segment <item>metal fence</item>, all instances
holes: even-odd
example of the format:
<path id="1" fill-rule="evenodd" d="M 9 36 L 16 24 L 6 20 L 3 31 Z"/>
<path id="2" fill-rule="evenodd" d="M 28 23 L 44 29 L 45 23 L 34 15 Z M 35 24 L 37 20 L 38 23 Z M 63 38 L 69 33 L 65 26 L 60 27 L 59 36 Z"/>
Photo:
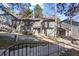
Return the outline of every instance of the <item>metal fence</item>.
<path id="1" fill-rule="evenodd" d="M 44 42 L 34 42 L 32 43 L 23 43 L 15 44 L 7 48 L 1 55 L 2 56 L 48 56 L 57 55 L 61 55 L 61 53 L 60 52 L 64 50 L 64 48 L 60 49 L 62 48 L 57 45 L 53 44 L 46 42 L 48 43 Z"/>

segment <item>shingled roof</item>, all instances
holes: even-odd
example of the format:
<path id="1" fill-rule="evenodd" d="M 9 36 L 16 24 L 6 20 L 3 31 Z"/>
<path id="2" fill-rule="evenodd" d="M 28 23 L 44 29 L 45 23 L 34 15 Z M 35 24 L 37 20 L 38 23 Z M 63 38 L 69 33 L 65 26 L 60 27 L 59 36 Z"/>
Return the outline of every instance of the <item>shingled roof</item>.
<path id="1" fill-rule="evenodd" d="M 72 25 L 77 26 L 79 26 L 79 22 L 73 20 L 72 23 Z M 67 19 L 62 21 L 60 21 L 68 24 L 70 24 L 71 21 Z"/>

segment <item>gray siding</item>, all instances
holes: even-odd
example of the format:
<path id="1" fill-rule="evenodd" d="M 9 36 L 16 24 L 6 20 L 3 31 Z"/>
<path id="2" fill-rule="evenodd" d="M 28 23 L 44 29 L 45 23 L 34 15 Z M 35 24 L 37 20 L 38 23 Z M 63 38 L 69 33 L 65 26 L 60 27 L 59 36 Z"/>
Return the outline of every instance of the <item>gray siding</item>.
<path id="1" fill-rule="evenodd" d="M 79 26 L 76 26 L 72 25 L 72 30 L 70 26 L 70 25 L 71 24 L 63 23 L 61 24 L 61 28 L 66 29 L 64 30 L 69 31 L 70 36 L 71 36 L 76 39 L 79 39 Z"/>

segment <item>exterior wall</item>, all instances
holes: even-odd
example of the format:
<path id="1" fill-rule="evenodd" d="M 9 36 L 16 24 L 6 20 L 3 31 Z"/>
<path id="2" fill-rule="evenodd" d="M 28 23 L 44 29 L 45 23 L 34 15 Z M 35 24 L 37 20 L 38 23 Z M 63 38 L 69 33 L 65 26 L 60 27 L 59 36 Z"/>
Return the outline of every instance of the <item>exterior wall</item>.
<path id="1" fill-rule="evenodd" d="M 74 26 L 73 24 L 71 31 L 70 28 L 71 28 L 70 25 L 71 24 L 63 23 L 61 24 L 61 28 L 65 29 L 66 31 L 65 35 L 67 36 L 71 36 L 76 39 L 79 39 L 79 26 Z"/>
<path id="2" fill-rule="evenodd" d="M 54 36 L 55 32 L 54 31 L 56 30 L 52 29 L 47 29 L 47 35 L 50 36 Z"/>
<path id="3" fill-rule="evenodd" d="M 38 31 L 37 29 L 33 29 L 33 33 L 35 34 L 39 32 Z"/>
<path id="4" fill-rule="evenodd" d="M 61 23 L 61 28 L 67 31 L 65 31 L 65 36 L 70 36 L 71 32 L 70 24 L 64 23 L 65 22 Z"/>
<path id="5" fill-rule="evenodd" d="M 43 29 L 42 33 L 48 36 L 55 36 L 55 31 L 56 33 L 55 26 L 55 22 L 53 21 L 45 21 L 43 24 Z"/>
<path id="6" fill-rule="evenodd" d="M 71 35 L 71 31 L 66 31 L 65 34 L 65 36 L 70 36 Z"/>
<path id="7" fill-rule="evenodd" d="M 73 26 L 72 29 L 71 36 L 76 39 L 79 39 L 79 26 Z"/>

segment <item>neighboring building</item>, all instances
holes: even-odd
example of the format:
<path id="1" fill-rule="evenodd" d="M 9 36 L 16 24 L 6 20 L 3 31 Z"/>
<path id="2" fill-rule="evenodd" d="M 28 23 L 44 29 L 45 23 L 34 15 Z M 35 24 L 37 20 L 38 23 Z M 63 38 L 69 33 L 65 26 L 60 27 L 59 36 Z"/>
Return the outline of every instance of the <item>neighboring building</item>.
<path id="1" fill-rule="evenodd" d="M 61 32 L 61 35 L 63 35 L 63 36 L 70 36 L 76 39 L 79 39 L 79 22 L 77 22 L 73 20 L 72 22 L 72 27 L 71 26 L 70 20 L 67 19 L 66 20 L 61 21 L 61 25 L 60 26 L 61 26 L 61 31 L 60 32 Z M 71 29 L 72 28 L 72 29 Z"/>
<path id="2" fill-rule="evenodd" d="M 57 22 L 59 19 L 56 17 L 55 16 L 52 16 L 52 17 L 47 17 L 47 18 L 45 17 L 45 18 L 28 18 L 28 19 L 15 19 L 13 20 L 13 25 L 14 25 L 14 23 L 15 23 L 15 25 L 17 27 L 19 24 L 21 25 L 24 24 L 24 26 L 26 28 L 26 30 L 32 31 L 33 33 L 41 33 L 47 35 L 47 36 L 55 36 L 57 31 L 56 28 L 57 27 Z M 16 22 L 16 23 L 15 22 Z M 21 30 L 20 30 L 21 31 Z"/>

